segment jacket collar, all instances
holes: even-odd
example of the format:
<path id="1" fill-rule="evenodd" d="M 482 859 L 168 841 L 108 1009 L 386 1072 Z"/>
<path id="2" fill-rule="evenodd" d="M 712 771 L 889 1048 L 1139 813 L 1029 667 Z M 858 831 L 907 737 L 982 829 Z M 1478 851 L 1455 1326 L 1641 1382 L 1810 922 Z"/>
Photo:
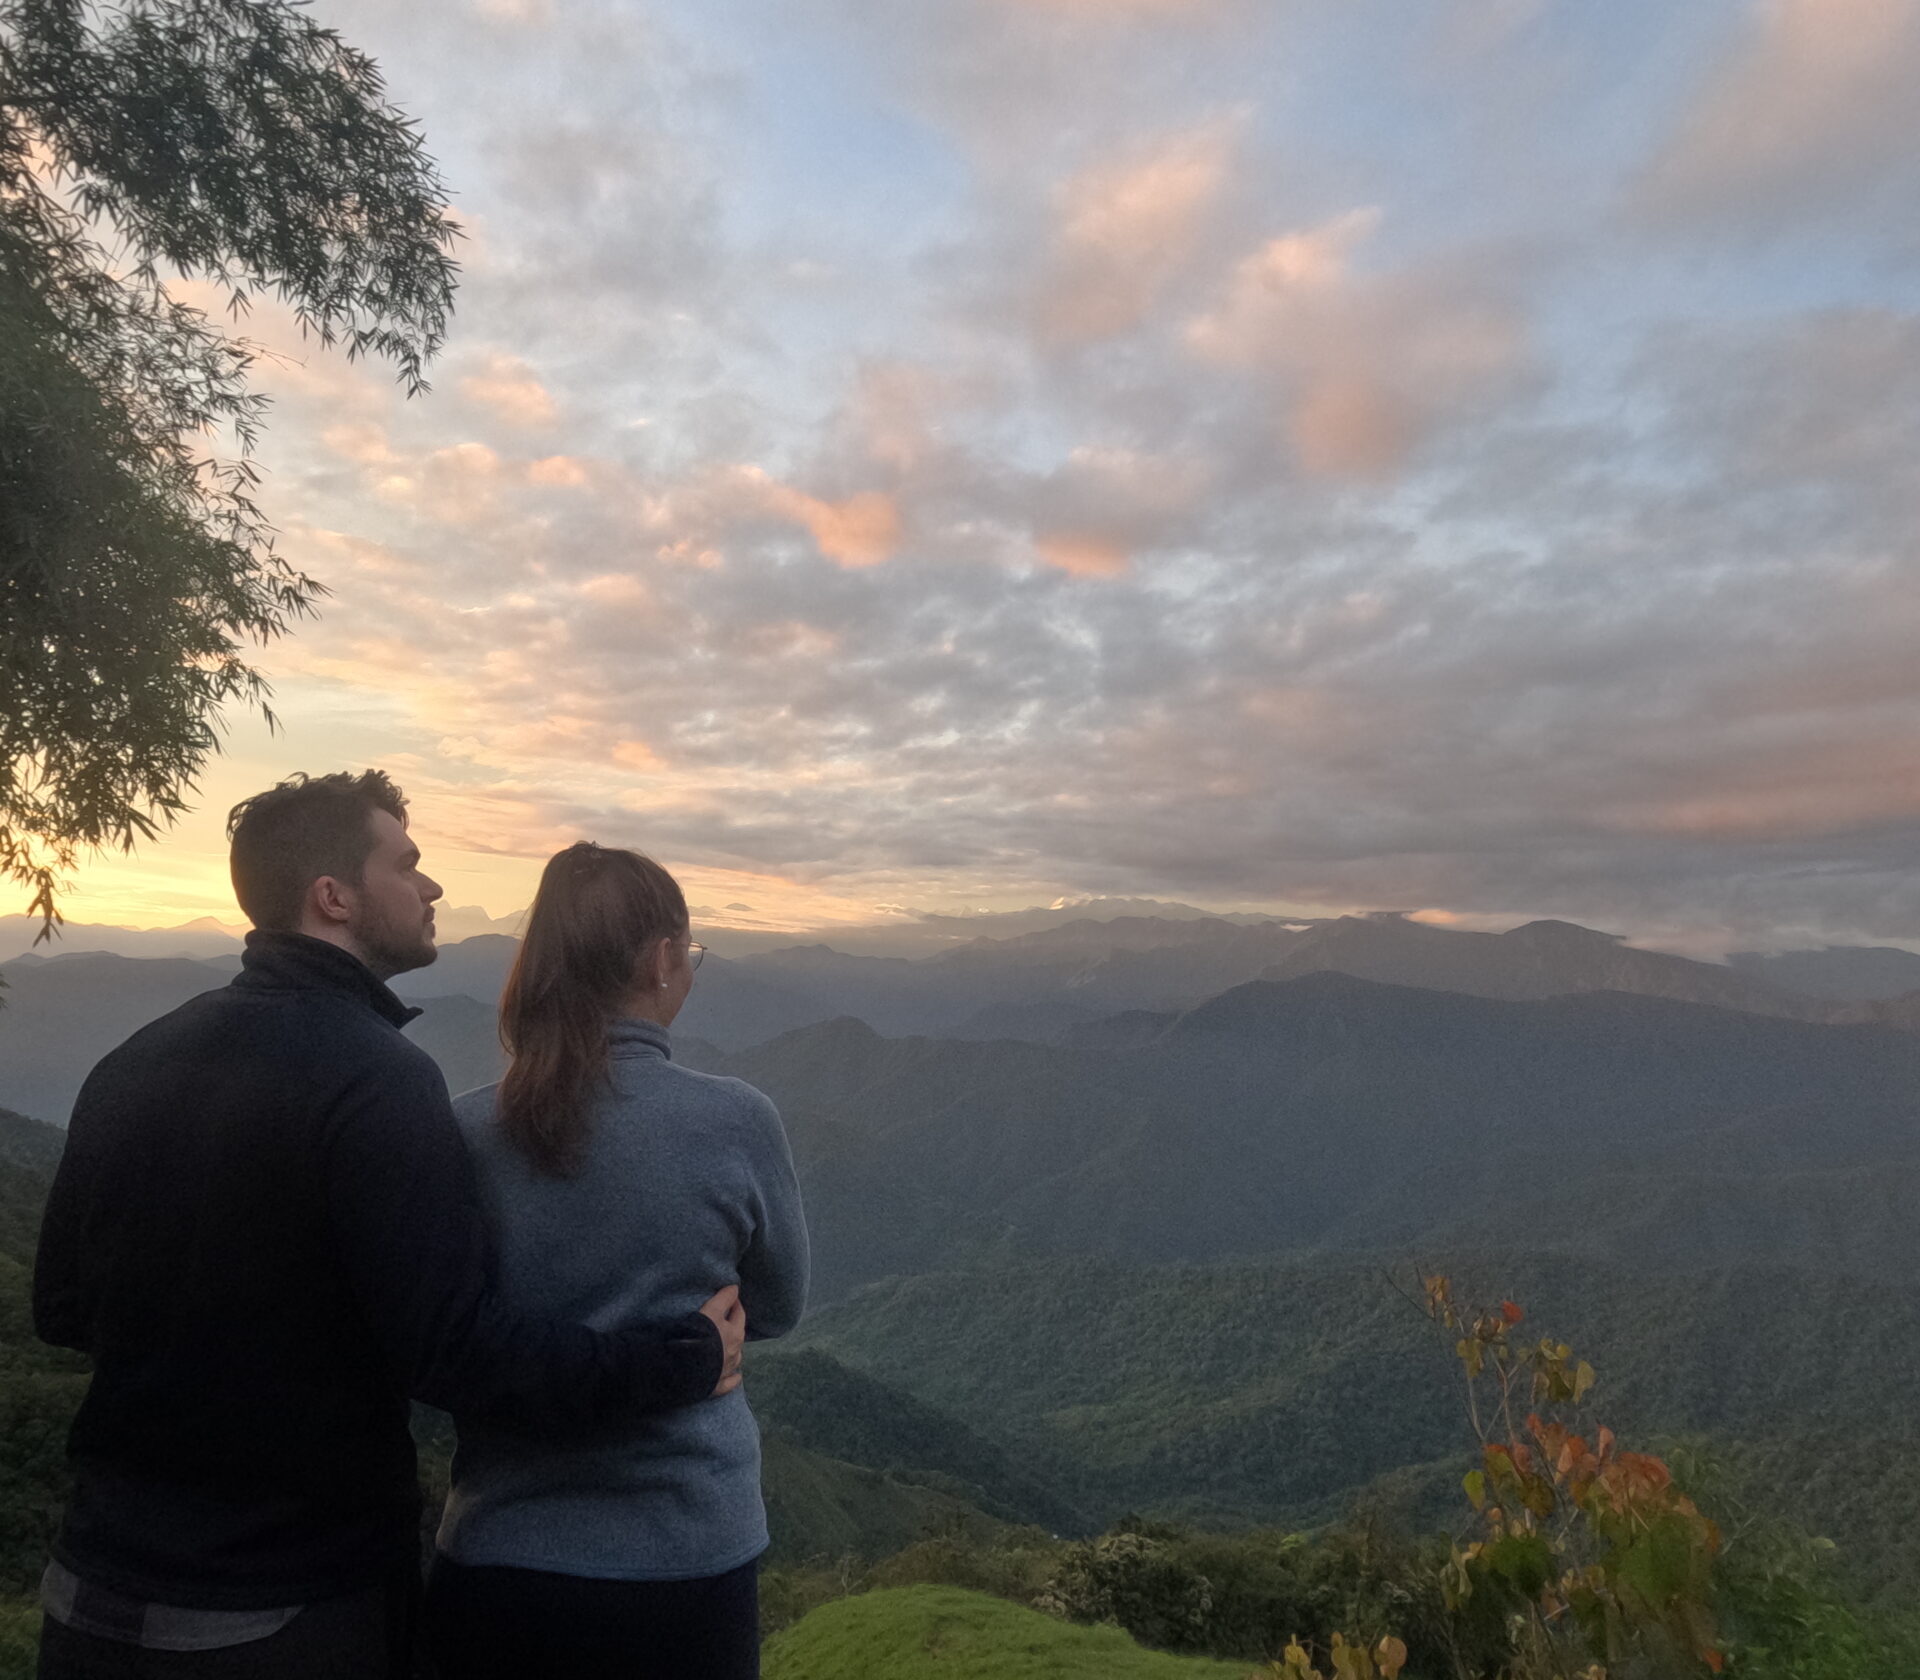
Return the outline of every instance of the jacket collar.
<path id="1" fill-rule="evenodd" d="M 671 1036 L 668 1029 L 656 1023 L 622 1016 L 610 1021 L 606 1032 L 610 1058 L 622 1060 L 644 1058 L 672 1059 Z"/>
<path id="2" fill-rule="evenodd" d="M 246 933 L 241 972 L 233 984 L 249 989 L 319 991 L 363 1001 L 397 1029 L 419 1016 L 423 1011 L 405 1004 L 356 957 L 335 945 L 299 933 L 253 929 Z"/>

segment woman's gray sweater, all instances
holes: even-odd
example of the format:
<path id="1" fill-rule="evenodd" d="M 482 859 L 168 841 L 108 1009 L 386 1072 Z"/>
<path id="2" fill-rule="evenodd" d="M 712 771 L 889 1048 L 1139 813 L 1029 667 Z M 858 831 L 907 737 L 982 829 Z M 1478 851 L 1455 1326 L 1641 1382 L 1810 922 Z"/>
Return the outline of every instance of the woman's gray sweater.
<path id="1" fill-rule="evenodd" d="M 497 1085 L 464 1094 L 453 1105 L 500 1215 L 503 1298 L 521 1312 L 603 1328 L 663 1321 L 696 1308 L 726 1284 L 739 1284 L 751 1339 L 784 1335 L 800 1318 L 809 1273 L 807 1236 L 788 1146 L 775 1106 L 751 1085 L 674 1066 L 666 1028 L 623 1018 L 610 1027 L 610 1089 L 596 1102 L 581 1171 L 565 1179 L 538 1175 L 493 1125 Z M 769 1543 L 759 1483 L 760 1441 L 743 1386 L 722 1397 L 637 1419 L 617 1431 L 563 1442 L 504 1432 L 462 1420 L 438 1549 L 461 1564 L 514 1566 L 595 1578 L 642 1580 L 687 1579 L 723 1573 L 756 1557 Z"/>

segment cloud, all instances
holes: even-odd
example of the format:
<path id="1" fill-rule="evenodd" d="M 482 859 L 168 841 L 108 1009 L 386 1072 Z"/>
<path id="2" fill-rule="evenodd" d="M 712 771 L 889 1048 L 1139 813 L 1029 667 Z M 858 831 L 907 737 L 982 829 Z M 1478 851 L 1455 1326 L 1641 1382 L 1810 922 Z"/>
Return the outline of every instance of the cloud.
<path id="1" fill-rule="evenodd" d="M 1269 382 L 1288 444 L 1303 470 L 1318 476 L 1388 477 L 1400 469 L 1423 440 L 1448 419 L 1512 390 L 1527 361 L 1526 327 L 1516 308 L 1492 286 L 1470 286 L 1440 272 L 1379 275 L 1357 271 L 1354 258 L 1381 226 L 1380 210 L 1364 206 L 1314 227 L 1277 236 L 1239 262 L 1214 308 L 1189 322 L 1186 340 L 1196 355 L 1216 364 L 1246 369 Z"/>
<path id="2" fill-rule="evenodd" d="M 833 0 L 827 11 L 851 34 L 853 50 L 871 55 L 889 101 L 898 101 L 947 133 L 997 178 L 1054 181 L 1121 147 L 1144 145 L 1157 136 L 1202 124 L 1259 97 L 1272 84 L 1257 50 L 1295 23 L 1290 10 L 1263 0 L 924 0 L 905 29 L 894 0 Z"/>
<path id="3" fill-rule="evenodd" d="M 822 554 L 843 567 L 856 568 L 879 564 L 893 557 L 901 541 L 901 515 L 892 497 L 877 491 L 860 492 L 835 503 L 778 486 L 770 492 L 771 505 L 804 525 L 811 533 Z"/>
<path id="4" fill-rule="evenodd" d="M 485 356 L 480 370 L 461 379 L 458 387 L 469 400 L 512 427 L 542 428 L 551 426 L 558 416 L 557 404 L 526 362 L 513 356 L 495 352 Z"/>
<path id="5" fill-rule="evenodd" d="M 555 455 L 536 460 L 528 465 L 527 474 L 530 483 L 549 488 L 582 488 L 590 481 L 590 470 L 588 464 L 578 459 L 562 455 Z"/>
<path id="6" fill-rule="evenodd" d="M 1835 937 L 1920 937 L 1920 326 L 1897 275 L 1836 282 L 1811 245 L 1800 266 L 1737 276 L 1701 319 L 1691 293 L 1647 269 L 1647 242 L 1587 212 L 1625 192 L 1637 162 L 1694 131 L 1658 136 L 1616 95 L 1618 57 L 1554 63 L 1580 190 L 1546 134 L 1524 170 L 1465 160 L 1471 126 L 1558 27 L 1512 4 L 1402 31 L 1383 8 L 750 0 L 754 52 L 719 29 L 665 36 L 635 8 L 583 0 L 561 27 L 475 29 L 465 8 L 350 15 L 458 168 L 463 210 L 487 226 L 440 391 L 402 404 L 383 375 L 300 350 L 275 411 L 269 503 L 292 559 L 338 586 L 322 617 L 268 651 L 274 675 L 323 739 L 412 755 L 421 802 L 455 842 L 505 859 L 542 857 L 577 834 L 647 846 L 699 880 L 703 903 L 1030 903 L 1093 892 L 1346 908 L 1421 904 L 1466 919 L 1548 913 L 1639 929 L 1802 925 Z M 1632 7 L 1592 26 L 1628 54 L 1658 38 Z M 1579 265 L 1514 258 L 1534 234 L 1578 247 Z M 1470 36 L 1436 76 L 1427 60 L 1451 19 Z M 1795 7 L 1757 13 L 1744 53 Z"/>
<path id="7" fill-rule="evenodd" d="M 1220 198 L 1232 156 L 1232 125 L 1211 122 L 1195 130 L 1160 139 L 1126 157 L 1086 168 L 1067 181 L 1056 194 L 1057 231 L 1036 304 L 1037 325 L 1045 339 L 1074 344 L 1111 337 L 1137 327 L 1192 257 L 1194 237 Z"/>
<path id="8" fill-rule="evenodd" d="M 490 21 L 516 26 L 543 26 L 553 22 L 554 12 L 552 0 L 471 0 L 475 11 Z"/>
<path id="9" fill-rule="evenodd" d="M 1731 223 L 1757 229 L 1781 215 L 1858 213 L 1861 192 L 1896 180 L 1910 186 L 1919 178 L 1911 90 L 1920 83 L 1920 0 L 1757 0 L 1732 53 L 1713 67 L 1632 185 L 1631 204 L 1641 217 L 1675 227 Z"/>
<path id="10" fill-rule="evenodd" d="M 1070 18 L 1107 23 L 1190 19 L 1219 11 L 1218 0 L 997 0 L 1008 9 L 1058 14 Z"/>
<path id="11" fill-rule="evenodd" d="M 1111 540 L 1081 533 L 1054 533 L 1037 536 L 1035 545 L 1040 557 L 1048 564 L 1076 577 L 1114 577 L 1127 570 L 1130 557 L 1124 549 Z"/>
<path id="12" fill-rule="evenodd" d="M 364 466 L 386 466 L 396 459 L 385 427 L 372 421 L 347 421 L 323 429 L 319 440 L 324 447 L 345 460 Z"/>

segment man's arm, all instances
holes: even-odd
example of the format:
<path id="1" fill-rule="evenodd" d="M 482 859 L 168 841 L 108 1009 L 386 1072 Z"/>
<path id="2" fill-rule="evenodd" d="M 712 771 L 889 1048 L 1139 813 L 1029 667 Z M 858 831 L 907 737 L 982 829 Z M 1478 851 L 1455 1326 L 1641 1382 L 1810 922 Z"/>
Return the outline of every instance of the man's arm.
<path id="1" fill-rule="evenodd" d="M 707 1398 L 723 1381 L 728 1349 L 717 1319 L 698 1312 L 645 1329 L 599 1333 L 578 1325 L 529 1320 L 509 1313 L 496 1296 L 494 1247 L 469 1156 L 449 1106 L 443 1079 L 425 1056 L 406 1055 L 380 1068 L 327 1121 L 320 1151 L 324 1189 L 339 1256 L 376 1338 L 403 1376 L 412 1396 L 464 1417 L 540 1432 L 581 1429 Z"/>
<path id="2" fill-rule="evenodd" d="M 42 1217 L 32 1283 L 32 1307 L 35 1335 L 48 1344 L 90 1354 L 98 1292 L 98 1245 L 91 1241 L 87 1228 L 95 1171 L 97 1123 L 93 1112 L 101 1081 L 97 1069 L 83 1086 L 71 1115 L 66 1143 Z"/>

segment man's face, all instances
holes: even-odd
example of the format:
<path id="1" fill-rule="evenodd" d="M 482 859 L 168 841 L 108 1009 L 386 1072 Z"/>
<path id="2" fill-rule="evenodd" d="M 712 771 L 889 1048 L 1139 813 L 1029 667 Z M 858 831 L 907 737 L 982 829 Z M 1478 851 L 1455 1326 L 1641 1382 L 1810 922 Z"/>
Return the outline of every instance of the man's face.
<path id="1" fill-rule="evenodd" d="M 421 854 L 402 824 L 386 811 L 376 811 L 371 818 L 375 841 L 358 886 L 349 889 L 352 911 L 346 929 L 367 965 L 383 979 L 431 964 L 436 958 L 433 905 L 444 889 L 420 870 Z"/>

